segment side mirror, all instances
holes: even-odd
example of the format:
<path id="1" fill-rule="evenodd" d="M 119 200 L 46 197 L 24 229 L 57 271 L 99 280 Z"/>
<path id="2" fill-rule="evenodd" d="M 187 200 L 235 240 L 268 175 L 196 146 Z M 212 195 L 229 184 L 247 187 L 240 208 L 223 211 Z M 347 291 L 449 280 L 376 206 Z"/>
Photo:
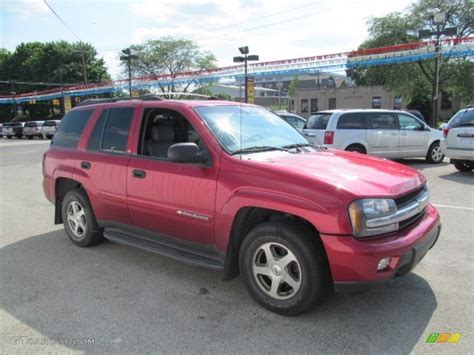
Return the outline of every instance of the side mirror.
<path id="1" fill-rule="evenodd" d="M 167 155 L 168 159 L 174 162 L 187 163 L 206 163 L 209 158 L 208 154 L 200 149 L 195 143 L 176 143 L 169 147 Z"/>

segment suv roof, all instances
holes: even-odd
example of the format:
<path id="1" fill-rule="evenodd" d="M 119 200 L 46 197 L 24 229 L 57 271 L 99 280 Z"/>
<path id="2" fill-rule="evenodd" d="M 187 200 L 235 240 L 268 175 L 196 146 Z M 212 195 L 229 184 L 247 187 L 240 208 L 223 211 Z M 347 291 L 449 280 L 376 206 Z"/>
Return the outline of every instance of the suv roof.
<path id="1" fill-rule="evenodd" d="M 405 113 L 406 111 L 401 110 L 387 109 L 334 109 L 330 110 L 324 110 L 311 113 L 311 115 L 323 113 L 329 113 L 356 112 L 401 112 Z"/>
<path id="2" fill-rule="evenodd" d="M 209 100 L 178 100 L 158 99 L 154 100 L 146 99 L 135 98 L 131 99 L 99 99 L 87 100 L 82 102 L 78 104 L 75 108 L 104 105 L 104 106 L 117 105 L 137 106 L 143 103 L 153 103 L 170 102 L 189 107 L 205 106 L 224 105 L 250 105 L 246 104 L 232 101 L 218 100 L 213 99 Z"/>

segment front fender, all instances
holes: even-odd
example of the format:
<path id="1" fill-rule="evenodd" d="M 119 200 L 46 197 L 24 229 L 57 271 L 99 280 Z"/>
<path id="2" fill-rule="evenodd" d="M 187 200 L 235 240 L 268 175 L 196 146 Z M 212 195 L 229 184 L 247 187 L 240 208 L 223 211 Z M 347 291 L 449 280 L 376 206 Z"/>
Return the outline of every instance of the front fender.
<path id="1" fill-rule="evenodd" d="M 269 209 L 294 215 L 303 219 L 311 223 L 320 233 L 338 234 L 341 227 L 340 207 L 334 204 L 326 206 L 323 206 L 314 201 L 281 192 L 277 193 L 276 192 L 258 188 L 242 188 L 233 193 L 220 210 L 216 219 L 216 245 L 221 250 L 226 250 L 230 236 L 234 219 L 240 209 L 250 207 Z"/>

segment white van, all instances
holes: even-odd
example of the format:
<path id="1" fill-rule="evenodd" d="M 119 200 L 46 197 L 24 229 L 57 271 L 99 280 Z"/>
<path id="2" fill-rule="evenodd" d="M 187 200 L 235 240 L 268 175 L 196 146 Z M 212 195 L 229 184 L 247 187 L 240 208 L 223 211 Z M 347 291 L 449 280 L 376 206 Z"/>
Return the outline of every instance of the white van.
<path id="1" fill-rule="evenodd" d="M 442 132 L 432 128 L 413 115 L 407 112 L 394 110 L 362 109 L 344 109 L 317 112 L 311 115 L 306 122 L 303 132 L 310 140 L 316 144 L 338 149 L 368 154 L 391 159 L 424 157 L 429 163 L 441 163 L 444 157 L 440 148 L 440 141 L 442 137 Z"/>

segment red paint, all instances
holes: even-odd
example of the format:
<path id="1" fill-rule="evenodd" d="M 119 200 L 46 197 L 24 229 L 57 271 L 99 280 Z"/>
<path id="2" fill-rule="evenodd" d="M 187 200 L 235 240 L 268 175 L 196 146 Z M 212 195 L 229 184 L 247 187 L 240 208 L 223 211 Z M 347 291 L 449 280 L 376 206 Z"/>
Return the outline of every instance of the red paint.
<path id="1" fill-rule="evenodd" d="M 416 189 L 425 183 L 425 178 L 415 169 L 393 162 L 365 155 L 328 149 L 312 153 L 291 154 L 274 151 L 243 156 L 242 160 L 225 152 L 197 114 L 192 110 L 193 106 L 214 105 L 232 105 L 236 103 L 215 101 L 132 101 L 88 106 L 97 109 L 85 128 L 77 150 L 52 148 L 45 154 L 43 190 L 50 201 L 55 201 L 55 181 L 61 177 L 77 180 L 87 191 L 97 219 L 123 223 L 195 242 L 214 246 L 225 252 L 228 245 L 233 221 L 239 210 L 245 207 L 260 207 L 292 214 L 307 220 L 319 231 L 327 254 L 334 281 L 368 281 L 386 277 L 394 272 L 398 256 L 424 240 L 431 230 L 439 225 L 439 216 L 431 204 L 424 218 L 413 226 L 386 237 L 362 241 L 353 237 L 347 210 L 349 203 L 356 199 L 368 197 L 385 197 L 396 198 Z M 138 156 L 137 151 L 143 110 L 147 106 L 173 109 L 185 115 L 197 131 L 209 151 L 212 161 L 212 167 L 176 163 Z M 115 154 L 91 152 L 85 149 L 91 131 L 102 109 L 111 106 L 136 107 L 129 137 L 127 154 Z M 385 256 L 394 257 L 388 271 L 380 274 L 375 271 L 376 263 Z M 147 175 L 145 179 L 131 178 L 133 169 L 145 170 Z M 93 167 L 88 170 L 81 169 L 80 161 L 89 160 Z M 197 214 L 200 218 L 189 217 L 189 213 Z"/>

